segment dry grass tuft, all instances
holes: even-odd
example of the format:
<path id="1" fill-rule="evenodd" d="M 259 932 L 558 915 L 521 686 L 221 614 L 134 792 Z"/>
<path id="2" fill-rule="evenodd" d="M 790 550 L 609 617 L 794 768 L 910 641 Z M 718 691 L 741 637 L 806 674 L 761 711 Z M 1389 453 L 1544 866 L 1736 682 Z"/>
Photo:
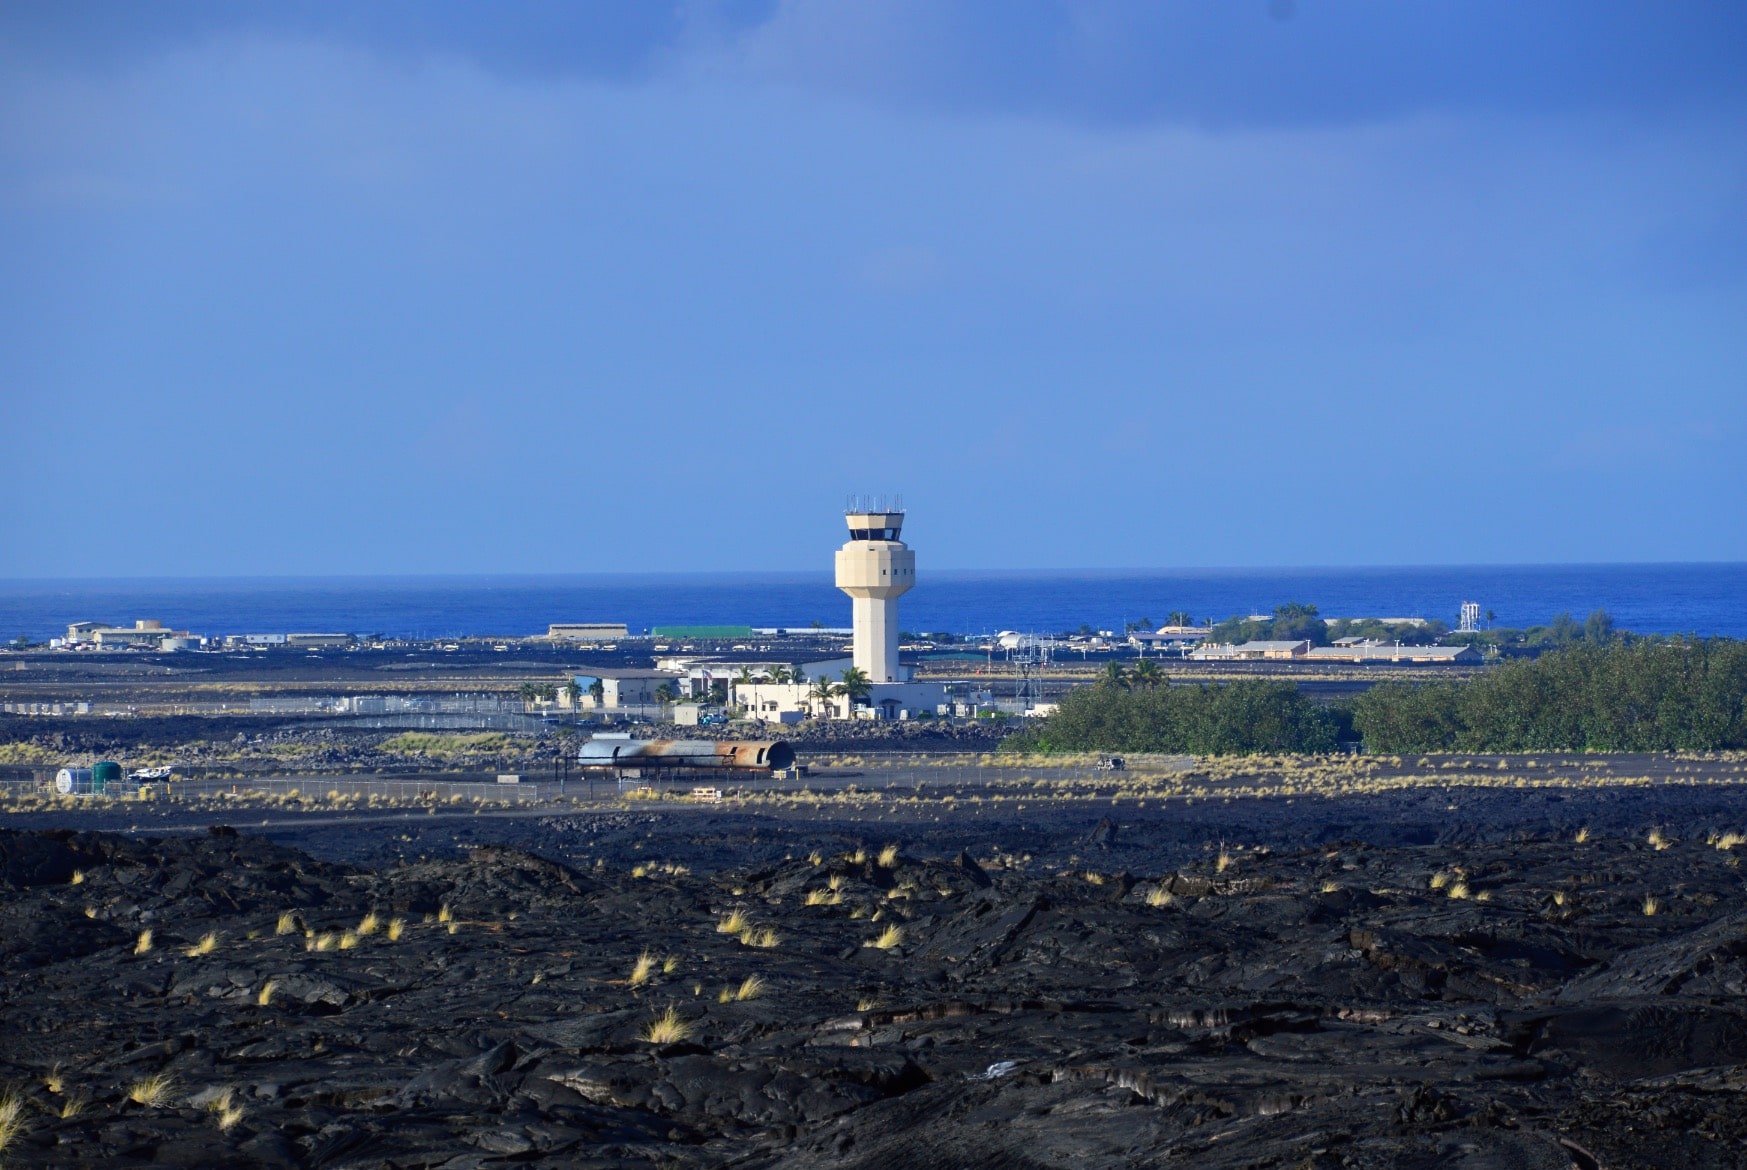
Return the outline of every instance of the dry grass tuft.
<path id="1" fill-rule="evenodd" d="M 325 952 L 333 949 L 336 941 L 335 936 L 330 932 L 324 932 L 318 935 L 312 933 L 306 940 L 306 951 L 319 952 Z"/>
<path id="2" fill-rule="evenodd" d="M 780 943 L 780 936 L 774 928 L 770 927 L 747 928 L 739 937 L 739 941 L 744 945 L 757 948 L 770 949 L 778 947 Z"/>
<path id="3" fill-rule="evenodd" d="M 814 889 L 808 891 L 804 898 L 804 906 L 836 905 L 841 901 L 840 896 L 833 891 L 826 889 Z"/>
<path id="4" fill-rule="evenodd" d="M 1465 900 L 1471 896 L 1470 888 L 1465 881 L 1457 880 L 1447 888 L 1446 893 L 1449 898 L 1457 900 Z"/>
<path id="5" fill-rule="evenodd" d="M 296 932 L 298 928 L 297 915 L 292 911 L 285 911 L 278 916 L 274 933 L 278 936 L 288 935 Z"/>
<path id="6" fill-rule="evenodd" d="M 62 1120 L 70 1120 L 82 1114 L 88 1102 L 86 1098 L 80 1095 L 75 1095 L 64 1099 L 56 1115 Z"/>
<path id="7" fill-rule="evenodd" d="M 43 1077 L 43 1083 L 46 1089 L 51 1093 L 58 1095 L 64 1092 L 65 1086 L 65 1080 L 58 1063 Z"/>
<path id="8" fill-rule="evenodd" d="M 85 873 L 81 870 L 74 870 L 70 878 L 70 884 L 75 885 L 83 884 L 85 880 Z"/>
<path id="9" fill-rule="evenodd" d="M 365 937 L 375 933 L 381 927 L 381 920 L 374 910 L 365 915 L 356 928 L 356 933 L 361 937 Z"/>
<path id="10" fill-rule="evenodd" d="M 1146 904 L 1155 908 L 1165 908 L 1175 904 L 1175 896 L 1162 884 L 1153 888 L 1146 896 Z"/>
<path id="11" fill-rule="evenodd" d="M 258 994 L 257 1001 L 258 1006 L 264 1007 L 269 1006 L 277 986 L 275 981 L 269 979 L 263 986 Z"/>
<path id="12" fill-rule="evenodd" d="M 452 908 L 448 905 L 444 903 L 439 910 L 437 920 L 441 924 L 449 924 L 453 922 L 454 918 Z"/>
<path id="13" fill-rule="evenodd" d="M 127 1095 L 130 1101 L 147 1108 L 159 1108 L 168 1103 L 176 1089 L 175 1080 L 169 1073 L 158 1073 L 135 1082 L 129 1087 Z"/>
<path id="14" fill-rule="evenodd" d="M 646 950 L 639 955 L 627 980 L 632 987 L 638 987 L 647 983 L 653 975 L 657 965 L 657 958 L 650 952 Z"/>
<path id="15" fill-rule="evenodd" d="M 360 937 L 356 931 L 348 930 L 343 933 L 340 938 L 338 944 L 339 949 L 346 950 L 355 948 L 359 945 Z"/>
<path id="16" fill-rule="evenodd" d="M 1591 838 L 1592 834 L 1591 830 L 1587 825 L 1578 830 L 1574 838 L 1575 842 L 1579 844 L 1587 843 Z"/>
<path id="17" fill-rule="evenodd" d="M 828 878 L 827 885 L 832 892 L 839 892 L 844 889 L 847 884 L 847 879 L 845 875 L 837 874 L 833 874 Z"/>
<path id="18" fill-rule="evenodd" d="M 757 975 L 749 975 L 733 993 L 734 1001 L 743 1002 L 759 998 L 765 991 L 767 987 L 766 981 Z"/>
<path id="19" fill-rule="evenodd" d="M 675 1007 L 670 1006 L 666 1011 L 654 1018 L 642 1031 L 641 1036 L 644 1041 L 654 1044 L 672 1044 L 681 1042 L 689 1038 L 693 1031 L 692 1025 L 681 1016 Z"/>
<path id="20" fill-rule="evenodd" d="M 405 920 L 397 917 L 390 920 L 386 928 L 386 936 L 389 941 L 398 941 L 402 938 L 406 925 Z"/>
<path id="21" fill-rule="evenodd" d="M 892 843 L 882 848 L 876 859 L 879 866 L 883 868 L 892 868 L 897 862 L 900 850 L 898 844 Z"/>
<path id="22" fill-rule="evenodd" d="M 1728 851 L 1740 845 L 1747 844 L 1747 836 L 1739 832 L 1730 831 L 1720 834 L 1715 843 L 1715 848 L 1721 851 Z"/>
<path id="23" fill-rule="evenodd" d="M 213 953 L 218 947 L 218 934 L 214 932 L 208 932 L 193 946 L 184 951 L 185 956 L 190 958 L 203 956 Z"/>
<path id="24" fill-rule="evenodd" d="M 1647 838 L 1647 842 L 1657 851 L 1663 851 L 1671 847 L 1675 843 L 1665 835 L 1659 827 L 1652 829 Z"/>
<path id="25" fill-rule="evenodd" d="M 1331 879 L 1322 882 L 1320 886 L 1320 892 L 1324 894 L 1331 894 L 1340 892 L 1343 888 L 1339 882 Z"/>
<path id="26" fill-rule="evenodd" d="M 142 955 L 150 952 L 153 947 L 153 932 L 150 928 L 141 931 L 136 941 L 133 953 L 137 955 Z"/>
<path id="27" fill-rule="evenodd" d="M 1647 895 L 1642 905 L 1642 913 L 1646 916 L 1654 916 L 1660 911 L 1660 903 L 1658 899 L 1653 896 Z"/>
<path id="28" fill-rule="evenodd" d="M 1429 885 L 1432 890 L 1440 890 L 1448 886 L 1452 879 L 1452 875 L 1447 872 L 1440 871 L 1433 874 L 1430 880 Z"/>
<path id="29" fill-rule="evenodd" d="M 15 1093 L 9 1092 L 0 1097 L 0 1151 L 7 1149 L 24 1130 L 24 1099 Z"/>
<path id="30" fill-rule="evenodd" d="M 214 1114 L 221 1131 L 227 1132 L 242 1120 L 244 1113 L 243 1107 L 236 1103 L 234 1090 L 228 1087 L 207 1103 L 206 1107 L 207 1111 Z"/>
<path id="31" fill-rule="evenodd" d="M 878 937 L 867 942 L 865 946 L 884 950 L 888 950 L 899 946 L 903 941 L 904 936 L 902 928 L 896 924 L 890 924 Z"/>
<path id="32" fill-rule="evenodd" d="M 1216 860 L 1215 867 L 1217 873 L 1223 874 L 1233 865 L 1235 860 L 1231 854 L 1222 846 Z"/>
<path id="33" fill-rule="evenodd" d="M 718 933 L 737 935 L 743 935 L 750 927 L 750 921 L 743 909 L 736 909 L 717 923 L 716 929 Z"/>

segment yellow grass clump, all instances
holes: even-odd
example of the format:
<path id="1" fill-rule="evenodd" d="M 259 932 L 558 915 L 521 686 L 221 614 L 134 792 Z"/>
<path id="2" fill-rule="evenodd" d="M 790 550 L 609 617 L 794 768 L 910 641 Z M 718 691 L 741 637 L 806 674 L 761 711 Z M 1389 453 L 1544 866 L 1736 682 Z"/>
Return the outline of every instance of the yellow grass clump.
<path id="1" fill-rule="evenodd" d="M 657 958 L 650 952 L 646 950 L 639 955 L 634 964 L 628 979 L 629 984 L 634 987 L 642 986 L 650 980 L 657 966 Z"/>
<path id="2" fill-rule="evenodd" d="M 207 1111 L 215 1115 L 217 1123 L 221 1131 L 227 1132 L 242 1120 L 244 1113 L 243 1107 L 236 1103 L 234 1091 L 227 1087 L 217 1096 L 207 1103 Z"/>
<path id="3" fill-rule="evenodd" d="M 130 1101 L 147 1108 L 159 1108 L 169 1102 L 175 1090 L 175 1082 L 173 1077 L 166 1073 L 159 1073 L 138 1080 L 129 1087 L 127 1095 Z"/>
<path id="4" fill-rule="evenodd" d="M 141 931 L 137 938 L 133 953 L 137 955 L 142 955 L 150 952 L 153 947 L 153 932 L 150 928 Z"/>
<path id="5" fill-rule="evenodd" d="M 868 941 L 864 946 L 885 950 L 893 949 L 902 943 L 904 936 L 902 928 L 896 924 L 891 924 L 876 938 Z"/>
<path id="6" fill-rule="evenodd" d="M 716 929 L 718 933 L 737 935 L 744 934 L 750 927 L 750 921 L 743 909 L 737 908 L 717 923 Z"/>
<path id="7" fill-rule="evenodd" d="M 747 977 L 732 994 L 736 1002 L 743 1002 L 759 998 L 765 992 L 767 985 L 765 980 L 755 974 Z"/>
<path id="8" fill-rule="evenodd" d="M 692 1025 L 681 1016 L 675 1007 L 670 1006 L 662 1013 L 654 1018 L 643 1030 L 641 1034 L 643 1040 L 653 1044 L 672 1044 L 681 1042 L 690 1037 L 693 1031 Z"/>
<path id="9" fill-rule="evenodd" d="M 374 910 L 365 915 L 356 929 L 356 933 L 361 937 L 368 936 L 374 933 L 379 929 L 381 924 L 379 916 Z"/>
<path id="10" fill-rule="evenodd" d="M 390 920 L 386 929 L 386 935 L 389 941 L 398 941 L 402 938 L 406 924 L 405 919 L 396 917 Z"/>
<path id="11" fill-rule="evenodd" d="M 9 1092 L 0 1097 L 0 1152 L 12 1145 L 25 1128 L 24 1117 L 25 1102 L 22 1096 Z"/>
<path id="12" fill-rule="evenodd" d="M 197 943 L 185 950 L 184 955 L 191 958 L 210 954 L 218 948 L 218 934 L 214 932 L 207 932 Z"/>
<path id="13" fill-rule="evenodd" d="M 883 868 L 892 868 L 897 862 L 899 855 L 899 846 L 895 843 L 884 846 L 877 856 L 877 864 Z"/>
<path id="14" fill-rule="evenodd" d="M 275 935 L 282 936 L 295 933 L 298 928 L 297 915 L 292 911 L 285 911 L 278 916 L 275 929 Z"/>
<path id="15" fill-rule="evenodd" d="M 1659 912 L 1660 906 L 1659 900 L 1653 896 L 1647 895 L 1644 900 L 1642 906 L 1642 913 L 1646 916 L 1654 916 Z"/>

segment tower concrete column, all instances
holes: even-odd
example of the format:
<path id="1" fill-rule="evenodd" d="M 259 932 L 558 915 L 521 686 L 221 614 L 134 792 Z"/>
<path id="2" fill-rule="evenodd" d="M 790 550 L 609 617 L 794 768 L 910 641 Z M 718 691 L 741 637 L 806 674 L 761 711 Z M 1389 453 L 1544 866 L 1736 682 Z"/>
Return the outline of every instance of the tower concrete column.
<path id="1" fill-rule="evenodd" d="M 845 515 L 851 539 L 837 551 L 835 559 L 836 586 L 852 597 L 854 666 L 876 684 L 907 681 L 899 661 L 899 627 L 897 598 L 914 585 L 915 555 L 900 539 L 904 512 L 850 512 Z"/>

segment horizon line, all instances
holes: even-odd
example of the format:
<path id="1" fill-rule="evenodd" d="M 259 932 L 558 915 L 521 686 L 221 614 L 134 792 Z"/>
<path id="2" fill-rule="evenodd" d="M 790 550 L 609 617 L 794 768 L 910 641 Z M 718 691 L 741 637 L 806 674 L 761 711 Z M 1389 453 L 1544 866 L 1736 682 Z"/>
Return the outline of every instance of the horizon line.
<path id="1" fill-rule="evenodd" d="M 259 573 L 176 575 L 27 577 L 0 577 L 0 588 L 65 585 L 115 585 L 130 584 L 387 581 L 560 580 L 586 578 L 819 577 L 829 579 L 830 568 L 796 569 L 693 569 L 483 572 L 380 572 L 287 574 Z M 1430 562 L 1411 563 L 1128 566 L 1089 566 L 1038 568 L 999 567 L 989 568 L 941 567 L 917 574 L 919 586 L 927 576 L 1050 576 L 1101 575 L 1116 576 L 1275 572 L 1283 573 L 1439 570 L 1535 570 L 1645 568 L 1747 568 L 1747 561 L 1719 560 L 1684 561 Z"/>

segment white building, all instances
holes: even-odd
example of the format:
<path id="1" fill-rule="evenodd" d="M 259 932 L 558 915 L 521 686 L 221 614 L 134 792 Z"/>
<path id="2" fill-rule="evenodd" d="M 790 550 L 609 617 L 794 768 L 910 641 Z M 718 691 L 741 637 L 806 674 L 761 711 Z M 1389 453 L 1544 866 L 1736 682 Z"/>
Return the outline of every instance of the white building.
<path id="1" fill-rule="evenodd" d="M 582 693 L 579 700 L 580 708 L 609 710 L 636 709 L 657 705 L 680 696 L 680 676 L 671 671 L 611 668 L 598 668 L 572 676 Z M 601 695 L 596 699 L 594 691 L 598 682 Z M 662 692 L 664 685 L 667 689 L 665 698 Z"/>
<path id="2" fill-rule="evenodd" d="M 547 638 L 556 641 L 566 640 L 598 643 L 625 640 L 629 635 L 628 626 L 623 623 L 599 622 L 578 622 L 574 623 L 549 623 Z"/>

